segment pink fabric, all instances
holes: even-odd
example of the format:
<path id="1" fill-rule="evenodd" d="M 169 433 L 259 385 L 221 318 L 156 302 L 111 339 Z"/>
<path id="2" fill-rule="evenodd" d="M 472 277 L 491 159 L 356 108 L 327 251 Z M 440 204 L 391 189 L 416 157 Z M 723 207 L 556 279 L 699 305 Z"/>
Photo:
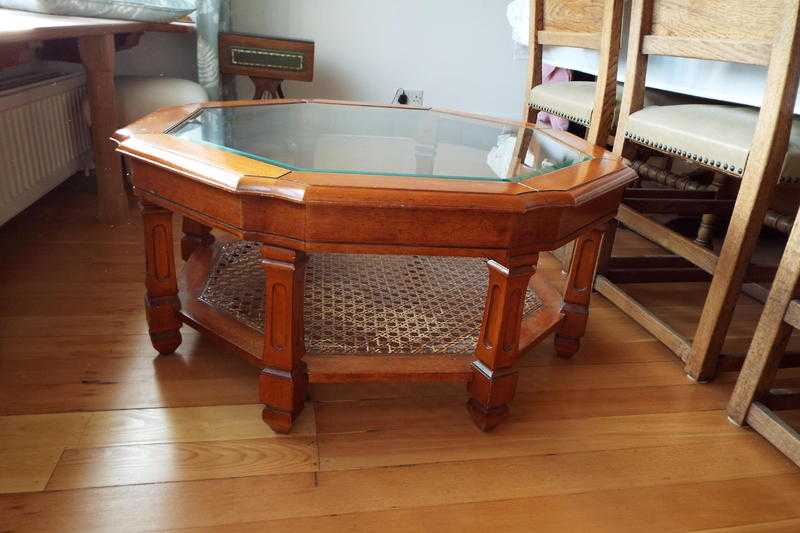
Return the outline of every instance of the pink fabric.
<path id="1" fill-rule="evenodd" d="M 542 64 L 542 83 L 560 82 L 571 81 L 571 71 L 567 69 L 557 67 L 547 64 Z M 559 130 L 567 130 L 569 125 L 569 120 L 541 111 L 537 114 L 537 125 L 544 126 Z"/>

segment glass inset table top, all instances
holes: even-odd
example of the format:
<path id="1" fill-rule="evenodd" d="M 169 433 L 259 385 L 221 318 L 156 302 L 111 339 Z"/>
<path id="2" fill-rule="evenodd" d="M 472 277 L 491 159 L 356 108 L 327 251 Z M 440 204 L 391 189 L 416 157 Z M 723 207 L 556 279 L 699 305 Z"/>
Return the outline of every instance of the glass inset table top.
<path id="1" fill-rule="evenodd" d="M 289 103 L 281 104 L 205 108 L 168 132 L 179 138 L 211 144 L 217 147 L 294 171 L 351 174 L 361 174 L 513 182 L 544 174 L 588 160 L 589 156 L 537 130 L 456 115 L 434 110 L 317 103 Z M 517 138 L 520 134 L 527 149 L 517 150 Z M 514 153 L 526 154 L 523 162 Z"/>

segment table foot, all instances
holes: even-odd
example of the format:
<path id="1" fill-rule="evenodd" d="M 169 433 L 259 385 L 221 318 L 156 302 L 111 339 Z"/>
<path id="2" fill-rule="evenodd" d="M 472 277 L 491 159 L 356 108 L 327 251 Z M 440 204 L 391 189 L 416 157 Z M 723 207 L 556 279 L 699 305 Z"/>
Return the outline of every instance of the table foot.
<path id="1" fill-rule="evenodd" d="M 568 359 L 572 357 L 580 348 L 580 338 L 573 338 L 558 334 L 556 334 L 554 342 L 556 353 L 559 358 Z"/>
<path id="2" fill-rule="evenodd" d="M 478 361 L 472 364 L 473 375 L 467 387 L 471 397 L 467 402 L 467 408 L 477 427 L 483 431 L 491 431 L 510 414 L 509 404 L 515 393 L 518 376 L 517 371 L 493 371 Z"/>
<path id="3" fill-rule="evenodd" d="M 260 398 L 264 406 L 262 413 L 262 419 L 277 433 L 289 433 L 292 426 L 303 410 L 308 388 L 308 376 L 306 367 L 303 362 L 291 373 L 272 368 L 263 369 L 260 378 Z"/>
<path id="4" fill-rule="evenodd" d="M 180 303 L 176 295 L 158 298 L 151 298 L 148 294 L 145 298 L 145 305 L 150 339 L 152 345 L 160 355 L 166 355 L 173 354 L 181 344 L 182 338 L 179 329 L 181 324 L 177 317 L 180 307 Z"/>

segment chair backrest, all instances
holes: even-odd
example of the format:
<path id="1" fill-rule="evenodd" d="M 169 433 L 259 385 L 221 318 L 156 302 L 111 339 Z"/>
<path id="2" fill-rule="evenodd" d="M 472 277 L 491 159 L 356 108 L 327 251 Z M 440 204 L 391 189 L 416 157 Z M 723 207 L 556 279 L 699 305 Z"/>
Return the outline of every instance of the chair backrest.
<path id="1" fill-rule="evenodd" d="M 646 18 L 650 18 L 650 24 L 642 25 L 642 50 L 644 54 L 666 55 L 764 65 L 769 63 L 771 49 L 776 35 L 780 32 L 782 23 L 789 14 L 787 10 L 793 2 L 789 0 L 773 0 L 758 2 L 738 0 L 712 0 L 708 1 L 684 0 L 641 2 L 642 7 L 651 13 L 642 13 Z"/>
<path id="2" fill-rule="evenodd" d="M 528 122 L 535 122 L 537 111 L 528 106 L 531 90 L 542 83 L 542 45 L 554 45 L 599 50 L 600 56 L 593 112 L 587 140 L 594 144 L 605 146 L 613 122 L 616 88 L 616 82 L 623 0 L 530 0 L 530 34 L 529 38 L 530 56 L 523 117 Z"/>
<path id="3" fill-rule="evenodd" d="M 614 149 L 615 153 L 623 154 L 626 125 L 629 115 L 643 108 L 648 55 L 662 55 L 768 66 L 763 102 L 743 179 L 747 180 L 748 175 L 778 177 L 787 148 L 800 68 L 800 37 L 798 33 L 800 0 L 771 0 L 765 3 L 747 0 L 633 0 L 627 55 L 627 70 Z"/>

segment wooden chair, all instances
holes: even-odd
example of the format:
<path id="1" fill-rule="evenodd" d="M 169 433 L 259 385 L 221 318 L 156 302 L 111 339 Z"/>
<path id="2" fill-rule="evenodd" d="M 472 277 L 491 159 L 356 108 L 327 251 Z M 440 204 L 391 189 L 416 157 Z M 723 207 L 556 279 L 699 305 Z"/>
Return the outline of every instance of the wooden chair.
<path id="1" fill-rule="evenodd" d="M 605 146 L 614 121 L 617 87 L 617 72 L 623 0 L 530 0 L 530 11 L 529 64 L 527 81 L 525 89 L 523 116 L 526 122 L 535 123 L 538 111 L 545 111 L 588 127 L 587 140 L 593 144 Z M 600 57 L 596 82 L 581 82 L 577 81 L 542 84 L 542 50 L 544 45 L 554 45 L 598 50 Z"/>
<path id="2" fill-rule="evenodd" d="M 522 115 L 524 122 L 536 123 L 539 111 L 544 111 L 587 127 L 586 139 L 593 144 L 605 147 L 614 122 L 617 99 L 617 74 L 623 0 L 530 0 L 529 49 L 528 73 L 523 97 L 524 105 Z M 598 77 L 595 82 L 579 81 L 560 82 L 547 84 L 542 84 L 542 53 L 544 45 L 554 45 L 599 50 Z M 567 273 L 575 243 L 571 243 L 553 252 Z M 523 136 L 518 136 L 515 151 L 515 161 L 524 161 L 529 143 Z"/>
<path id="3" fill-rule="evenodd" d="M 717 0 L 711 3 L 686 0 L 633 0 L 625 85 L 613 151 L 634 161 L 643 150 L 681 159 L 712 171 L 720 178 L 734 177 L 742 179 L 720 255 L 650 219 L 631 207 L 631 203 L 646 212 L 663 212 L 664 196 L 648 203 L 629 199 L 619 210 L 618 220 L 630 229 L 679 256 L 657 259 L 669 267 L 686 261 L 713 276 L 703 312 L 692 343 L 655 316 L 608 278 L 613 233 L 607 238 L 596 289 L 642 325 L 686 362 L 687 375 L 698 380 L 708 380 L 714 375 L 738 295 L 747 276 L 750 281 L 770 279 L 775 270 L 752 268 L 749 263 L 774 189 L 782 172 L 800 176 L 800 142 L 787 151 L 797 90 L 800 49 L 798 42 L 798 1 L 755 3 L 743 0 Z M 762 110 L 706 104 L 643 107 L 647 59 L 652 54 L 763 65 L 768 67 Z M 703 213 L 714 213 L 726 210 L 725 200 L 715 199 L 714 191 L 697 191 Z M 668 212 L 681 212 L 683 200 L 668 201 Z M 800 141 L 800 129 L 794 131 Z"/>
<path id="4" fill-rule="evenodd" d="M 778 368 L 784 360 L 784 354 L 792 329 L 800 329 L 800 243 L 800 217 L 796 217 L 784 254 L 775 277 L 771 290 L 728 406 L 728 415 L 731 421 L 737 425 L 748 424 L 800 466 L 800 433 L 780 419 L 775 412 L 782 409 L 797 409 L 800 405 L 800 391 L 783 389 L 771 390 Z"/>

